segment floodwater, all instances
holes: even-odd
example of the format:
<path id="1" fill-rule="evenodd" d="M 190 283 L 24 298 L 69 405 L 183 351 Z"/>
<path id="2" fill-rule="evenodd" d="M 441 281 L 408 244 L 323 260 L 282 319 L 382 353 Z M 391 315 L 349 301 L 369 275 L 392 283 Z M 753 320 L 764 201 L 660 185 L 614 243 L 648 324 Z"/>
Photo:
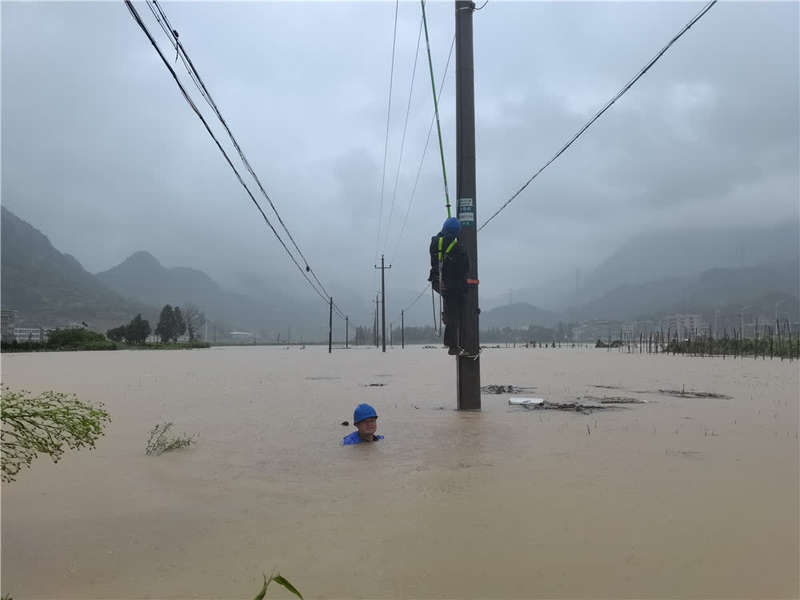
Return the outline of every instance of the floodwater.
<path id="1" fill-rule="evenodd" d="M 134 351 L 3 355 L 3 382 L 13 388 L 73 392 L 86 401 L 104 402 L 114 420 L 94 451 L 69 452 L 58 465 L 43 457 L 2 490 L 2 592 L 21 598 L 250 598 L 260 589 L 262 572 L 279 571 L 309 598 L 446 597 L 603 598 L 795 598 L 800 595 L 798 541 L 798 364 L 773 360 L 671 357 L 591 350 L 489 348 L 482 356 L 482 383 L 535 386 L 530 395 L 564 402 L 585 395 L 622 395 L 645 399 L 648 403 L 588 415 L 508 406 L 508 395 L 484 395 L 482 412 L 455 412 L 455 362 L 441 349 L 342 350 L 252 347 L 183 351 Z M 382 443 L 340 447 L 355 404 L 366 401 L 377 407 Z M 161 421 L 174 421 L 177 430 L 199 435 L 195 446 L 154 457 L 144 455 L 149 429 Z M 732 399 L 674 397 L 651 392 L 662 388 L 729 394 Z M 276 586 L 268 596 L 285 597 L 288 593 Z"/>

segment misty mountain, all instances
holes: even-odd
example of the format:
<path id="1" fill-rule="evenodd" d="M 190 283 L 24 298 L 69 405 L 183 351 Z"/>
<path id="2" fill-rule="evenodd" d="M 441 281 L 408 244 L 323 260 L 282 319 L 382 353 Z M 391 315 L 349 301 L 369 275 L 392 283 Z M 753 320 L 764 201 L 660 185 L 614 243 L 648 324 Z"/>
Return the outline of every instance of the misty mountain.
<path id="1" fill-rule="evenodd" d="M 800 262 L 796 259 L 767 263 L 739 268 L 715 268 L 707 270 L 694 277 L 669 278 L 637 285 L 621 285 L 597 298 L 569 311 L 570 320 L 608 319 L 621 320 L 656 317 L 670 313 L 698 313 L 705 314 L 718 310 L 737 310 L 745 305 L 760 306 L 763 298 L 783 299 L 786 303 L 785 310 L 796 304 L 800 293 Z"/>
<path id="2" fill-rule="evenodd" d="M 800 225 L 794 220 L 769 227 L 706 228 L 696 227 L 643 232 L 620 239 L 620 246 L 609 248 L 607 257 L 590 269 L 570 270 L 561 277 L 545 281 L 535 288 L 513 288 L 513 299 L 559 312 L 569 307 L 583 306 L 612 292 L 624 295 L 624 290 L 637 289 L 643 299 L 648 298 L 657 303 L 661 303 L 657 289 L 667 280 L 683 280 L 683 284 L 711 269 L 731 269 L 796 260 L 800 252 Z M 488 309 L 508 302 L 508 294 L 481 299 L 482 306 Z"/>
<path id="3" fill-rule="evenodd" d="M 310 306 L 288 297 L 274 287 L 269 288 L 256 280 L 251 281 L 252 296 L 226 290 L 202 271 L 185 267 L 166 268 L 153 256 L 145 251 L 138 251 L 115 267 L 97 274 L 97 278 L 120 294 L 154 306 L 194 304 L 221 330 L 248 330 L 263 338 L 274 339 L 278 332 L 284 332 L 288 326 L 292 326 L 294 339 L 321 340 L 327 333 L 327 312 L 321 302 Z"/>
<path id="4" fill-rule="evenodd" d="M 694 228 L 642 233 L 632 237 L 581 281 L 578 286 L 578 294 L 584 298 L 594 298 L 621 286 L 642 284 L 666 279 L 695 276 L 710 269 L 740 268 L 797 259 L 799 251 L 798 242 L 800 234 L 797 223 L 786 223 L 766 228 L 700 229 Z"/>
<path id="5" fill-rule="evenodd" d="M 18 314 L 17 326 L 61 327 L 84 321 L 93 329 L 101 331 L 127 322 L 141 311 L 144 318 L 153 319 L 156 314 L 156 309 L 123 297 L 85 270 L 73 256 L 58 251 L 44 234 L 3 207 L 1 211 L 2 233 L 2 308 L 16 310 Z"/>
<path id="6" fill-rule="evenodd" d="M 530 324 L 545 327 L 552 327 L 566 318 L 556 313 L 529 304 L 520 302 L 497 307 L 487 311 L 483 311 L 480 316 L 480 329 L 489 329 L 509 327 L 513 329 L 527 328 Z"/>

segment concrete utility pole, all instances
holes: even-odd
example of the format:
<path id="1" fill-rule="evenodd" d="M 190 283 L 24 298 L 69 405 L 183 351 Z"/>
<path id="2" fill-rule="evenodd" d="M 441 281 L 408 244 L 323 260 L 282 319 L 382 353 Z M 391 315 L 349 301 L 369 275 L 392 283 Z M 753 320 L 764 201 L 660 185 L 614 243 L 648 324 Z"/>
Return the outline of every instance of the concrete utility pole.
<path id="1" fill-rule="evenodd" d="M 373 323 L 374 342 L 377 349 L 379 347 L 378 324 L 378 314 L 379 300 L 379 296 L 376 292 L 375 306 L 374 325 Z"/>
<path id="2" fill-rule="evenodd" d="M 460 332 L 460 343 L 465 353 L 457 357 L 457 409 L 481 409 L 480 382 L 479 307 L 478 298 L 478 263 L 476 217 L 475 129 L 474 118 L 473 13 L 476 5 L 470 0 L 455 0 L 456 63 L 457 178 L 457 216 L 462 226 L 460 240 L 469 257 L 468 290 L 466 294 Z"/>
<path id="3" fill-rule="evenodd" d="M 382 352 L 386 351 L 386 326 L 385 301 L 385 269 L 391 269 L 391 265 L 385 267 L 384 260 L 384 255 L 381 255 L 381 265 L 379 268 L 376 264 L 373 268 L 381 270 L 381 318 L 382 340 Z"/>
<path id="4" fill-rule="evenodd" d="M 333 352 L 332 351 L 332 320 L 333 306 L 333 302 L 332 297 L 330 297 L 329 308 L 329 353 Z"/>

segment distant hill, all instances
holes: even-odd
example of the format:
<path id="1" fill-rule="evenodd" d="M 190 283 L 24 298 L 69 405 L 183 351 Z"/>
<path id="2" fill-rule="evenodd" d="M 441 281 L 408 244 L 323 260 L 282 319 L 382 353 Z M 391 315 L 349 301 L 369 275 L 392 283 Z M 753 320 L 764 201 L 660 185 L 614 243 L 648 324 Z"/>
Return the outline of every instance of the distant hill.
<path id="1" fill-rule="evenodd" d="M 319 304 L 309 307 L 286 296 L 276 289 L 261 289 L 252 296 L 227 291 L 202 271 L 184 267 L 165 268 L 154 256 L 143 250 L 135 253 L 118 265 L 106 271 L 97 273 L 97 278 L 119 293 L 145 303 L 160 307 L 166 304 L 183 305 L 190 302 L 194 304 L 222 329 L 235 330 L 247 330 L 263 338 L 273 339 L 279 331 L 284 332 L 288 324 L 292 324 L 294 339 L 321 340 L 327 333 L 327 315 L 325 309 L 321 310 Z"/>
<path id="2" fill-rule="evenodd" d="M 2 228 L 2 308 L 18 311 L 18 326 L 58 327 L 74 323 L 86 322 L 92 329 L 102 331 L 130 320 L 140 311 L 145 318 L 152 319 L 156 313 L 154 308 L 128 299 L 111 289 L 82 267 L 75 258 L 56 250 L 45 235 L 2 206 L 0 217 Z"/>
<path id="3" fill-rule="evenodd" d="M 716 268 L 707 270 L 694 277 L 672 278 L 635 285 L 622 285 L 597 298 L 569 311 L 570 320 L 608 319 L 623 320 L 655 317 L 669 313 L 712 313 L 716 310 L 737 311 L 746 304 L 770 314 L 769 302 L 784 301 L 784 310 L 797 314 L 797 299 L 800 295 L 800 261 L 796 259 L 772 262 L 739 268 Z"/>
<path id="4" fill-rule="evenodd" d="M 709 269 L 734 269 L 795 260 L 800 252 L 800 230 L 797 223 L 786 223 L 767 228 L 685 229 L 641 233 L 632 237 L 607 259 L 585 277 L 580 286 L 579 295 L 583 300 L 596 298 L 621 286 L 643 284 L 667 279 L 696 276 Z M 574 296 L 569 302 L 576 305 L 580 300 Z"/>
<path id="5" fill-rule="evenodd" d="M 608 249 L 611 254 L 593 269 L 581 268 L 577 292 L 575 265 L 565 269 L 564 275 L 542 282 L 534 288 L 513 288 L 513 299 L 559 312 L 566 311 L 568 307 L 582 306 L 619 288 L 632 287 L 668 280 L 693 278 L 708 270 L 717 268 L 732 269 L 796 260 L 800 252 L 800 224 L 791 220 L 777 225 L 729 228 L 698 227 L 634 232 L 620 231 L 619 245 Z M 488 309 L 505 303 L 507 295 L 483 298 L 481 304 Z M 598 247 L 596 254 L 600 255 L 604 252 Z"/>
<path id="6" fill-rule="evenodd" d="M 527 303 L 513 303 L 482 312 L 480 316 L 480 329 L 489 329 L 509 327 L 513 329 L 527 328 L 530 324 L 545 327 L 552 327 L 566 318 L 551 311 L 539 308 Z"/>

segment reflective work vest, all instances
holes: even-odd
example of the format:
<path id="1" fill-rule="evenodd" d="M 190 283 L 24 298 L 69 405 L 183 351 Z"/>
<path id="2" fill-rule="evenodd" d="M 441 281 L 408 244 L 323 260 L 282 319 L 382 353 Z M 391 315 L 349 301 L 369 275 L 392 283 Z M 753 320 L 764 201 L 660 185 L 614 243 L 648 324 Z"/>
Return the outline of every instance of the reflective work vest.
<path id="1" fill-rule="evenodd" d="M 438 241 L 438 259 L 439 283 L 440 293 L 445 290 L 443 275 L 443 260 L 456 244 L 459 240 L 455 237 L 443 252 L 442 250 L 443 246 L 443 236 L 439 236 Z"/>
<path id="2" fill-rule="evenodd" d="M 443 258 L 443 254 L 442 250 L 443 244 L 443 238 L 441 235 L 438 239 L 438 259 L 441 266 Z M 446 255 L 449 253 L 458 241 L 455 237 L 452 242 L 448 245 L 444 253 Z"/>

